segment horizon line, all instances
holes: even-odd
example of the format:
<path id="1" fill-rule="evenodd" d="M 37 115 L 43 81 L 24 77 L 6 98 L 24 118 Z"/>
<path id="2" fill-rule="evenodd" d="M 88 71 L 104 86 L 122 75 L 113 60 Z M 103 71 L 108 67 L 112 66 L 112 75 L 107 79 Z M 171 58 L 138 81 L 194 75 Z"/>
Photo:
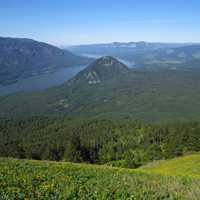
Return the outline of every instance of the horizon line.
<path id="1" fill-rule="evenodd" d="M 63 43 L 58 42 L 54 42 L 50 40 L 43 40 L 32 37 L 27 37 L 21 36 L 23 37 L 17 36 L 0 36 L 0 38 L 20 39 L 24 39 L 31 40 L 39 42 L 45 43 L 56 46 L 61 47 L 75 46 L 84 45 L 91 45 L 106 44 L 123 43 L 138 43 L 142 42 L 149 43 L 154 43 L 171 44 L 200 44 L 200 41 L 180 41 L 176 42 L 170 41 L 158 41 L 140 40 L 136 40 L 120 41 L 122 40 L 116 41 L 106 41 L 108 42 L 102 41 L 86 42 L 74 43 L 70 43 L 72 44 L 65 42 L 61 42 Z"/>

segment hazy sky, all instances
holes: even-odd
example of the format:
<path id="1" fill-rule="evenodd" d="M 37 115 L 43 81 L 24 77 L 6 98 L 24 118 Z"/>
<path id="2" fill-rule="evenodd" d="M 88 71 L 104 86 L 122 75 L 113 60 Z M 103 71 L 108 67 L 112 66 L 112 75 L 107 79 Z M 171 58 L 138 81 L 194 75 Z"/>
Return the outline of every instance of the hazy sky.
<path id="1" fill-rule="evenodd" d="M 113 41 L 132 41 L 187 42 L 200 42 L 200 0 L 0 0 L 0 36 L 21 37 L 31 38 L 42 41 L 49 42 L 53 44 L 61 45 L 85 43 L 112 42 Z"/>

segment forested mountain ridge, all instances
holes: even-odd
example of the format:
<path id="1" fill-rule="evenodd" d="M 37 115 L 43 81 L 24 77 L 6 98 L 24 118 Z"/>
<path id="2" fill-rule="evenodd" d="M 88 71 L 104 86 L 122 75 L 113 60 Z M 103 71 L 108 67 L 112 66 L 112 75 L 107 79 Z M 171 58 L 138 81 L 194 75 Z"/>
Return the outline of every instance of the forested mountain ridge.
<path id="1" fill-rule="evenodd" d="M 0 37 L 0 84 L 8 84 L 14 82 L 20 78 L 26 77 L 43 72 L 50 72 L 58 68 L 71 66 L 76 65 L 81 65 L 90 63 L 93 60 L 91 59 L 75 55 L 70 52 L 66 50 L 59 49 L 59 48 L 42 42 L 38 42 L 30 39 L 8 38 Z"/>
<path id="2" fill-rule="evenodd" d="M 199 71 L 184 71 L 162 70 L 155 71 L 147 70 L 131 70 L 115 59 L 111 57 L 103 57 L 96 61 L 87 68 L 82 71 L 73 78 L 62 85 L 48 89 L 43 91 L 26 93 L 22 92 L 17 94 L 0 97 L 0 117 L 21 117 L 37 115 L 60 116 L 66 115 L 73 117 L 87 117 L 110 118 L 125 118 L 130 117 L 134 119 L 149 121 L 188 120 L 196 120 L 200 119 L 200 108 L 199 104 L 200 100 L 200 94 L 199 96 L 200 86 Z M 108 65 L 98 65 L 99 62 L 106 63 L 108 59 Z M 112 65 L 109 64 L 112 60 Z"/>

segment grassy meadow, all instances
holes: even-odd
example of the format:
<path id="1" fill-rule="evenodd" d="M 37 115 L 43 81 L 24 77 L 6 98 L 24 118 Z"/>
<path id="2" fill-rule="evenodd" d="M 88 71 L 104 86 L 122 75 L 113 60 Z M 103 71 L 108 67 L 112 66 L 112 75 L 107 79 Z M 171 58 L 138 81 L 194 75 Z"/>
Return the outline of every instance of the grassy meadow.
<path id="1" fill-rule="evenodd" d="M 195 154 L 190 156 L 186 156 L 170 160 L 155 162 L 144 167 L 136 169 L 127 169 L 111 167 L 104 165 L 76 164 L 67 162 L 39 161 L 29 160 L 22 160 L 10 158 L 0 158 L 0 200 L 25 199 L 92 199 L 107 200 L 111 199 L 116 200 L 168 200 L 200 200 L 200 154 Z"/>
<path id="2" fill-rule="evenodd" d="M 187 176 L 195 178 L 200 178 L 200 154 L 194 154 L 192 155 L 188 155 L 172 159 L 168 160 L 159 161 L 155 161 L 145 166 L 140 168 L 139 170 L 142 171 L 144 170 L 144 172 L 156 173 L 164 175 L 183 176 Z"/>

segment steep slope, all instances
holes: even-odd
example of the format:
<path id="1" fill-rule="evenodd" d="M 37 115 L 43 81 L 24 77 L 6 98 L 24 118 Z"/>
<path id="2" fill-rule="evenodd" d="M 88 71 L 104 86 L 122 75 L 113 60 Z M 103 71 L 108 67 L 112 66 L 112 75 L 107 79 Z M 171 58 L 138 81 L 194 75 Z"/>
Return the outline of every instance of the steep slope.
<path id="1" fill-rule="evenodd" d="M 117 79 L 127 74 L 130 70 L 127 66 L 123 64 L 113 57 L 109 56 L 106 56 L 98 59 L 87 67 L 87 68 L 80 73 L 71 80 L 71 83 L 78 82 L 82 82 L 82 81 L 89 84 L 96 84 L 100 83 L 104 81 L 112 81 L 113 79 Z"/>
<path id="2" fill-rule="evenodd" d="M 75 65 L 87 64 L 92 60 L 90 59 L 74 55 L 68 51 L 62 50 L 54 46 L 44 43 L 39 42 L 29 39 L 8 38 L 4 38 L 0 37 L 0 84 L 8 84 L 14 82 L 20 78 L 26 77 L 35 74 L 43 72 L 48 72 L 56 69 L 57 68 L 70 66 Z"/>

